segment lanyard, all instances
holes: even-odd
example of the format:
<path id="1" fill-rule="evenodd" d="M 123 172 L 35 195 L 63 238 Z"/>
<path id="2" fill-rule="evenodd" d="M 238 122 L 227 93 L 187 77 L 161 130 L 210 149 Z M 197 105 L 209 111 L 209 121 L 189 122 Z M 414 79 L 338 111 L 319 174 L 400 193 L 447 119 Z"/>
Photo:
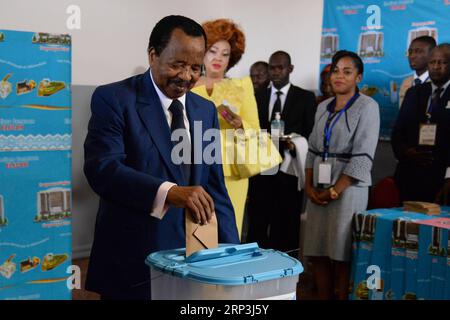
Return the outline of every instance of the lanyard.
<path id="1" fill-rule="evenodd" d="M 426 114 L 426 120 L 427 124 L 430 124 L 431 122 L 431 116 L 433 115 L 431 115 L 433 108 L 433 103 L 431 100 L 430 104 L 427 109 Z"/>
<path id="2" fill-rule="evenodd" d="M 327 161 L 328 158 L 330 142 L 333 128 L 339 120 L 342 115 L 349 107 L 353 105 L 353 104 L 359 96 L 359 92 L 357 92 L 346 104 L 344 108 L 340 110 L 338 114 L 335 117 L 331 111 L 332 110 L 334 110 L 336 103 L 336 98 L 332 101 L 328 107 L 329 113 L 324 129 L 324 146 L 323 161 Z M 335 120 L 332 122 L 333 118 Z"/>

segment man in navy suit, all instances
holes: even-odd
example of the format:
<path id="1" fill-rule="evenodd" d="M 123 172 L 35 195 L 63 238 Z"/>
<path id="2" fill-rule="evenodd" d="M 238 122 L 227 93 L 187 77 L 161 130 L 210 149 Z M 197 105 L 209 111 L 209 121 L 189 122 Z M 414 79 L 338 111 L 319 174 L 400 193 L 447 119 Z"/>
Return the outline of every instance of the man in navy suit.
<path id="1" fill-rule="evenodd" d="M 444 43 L 434 48 L 429 59 L 428 68 L 431 81 L 411 88 L 407 92 L 394 127 L 391 141 L 394 153 L 398 161 L 395 176 L 396 183 L 399 188 L 401 201 L 418 201 L 433 202 L 450 205 L 450 44 Z"/>
<path id="2" fill-rule="evenodd" d="M 185 246 L 185 212 L 201 224 L 208 223 L 214 214 L 218 222 L 219 243 L 239 243 L 233 209 L 224 182 L 221 163 L 206 164 L 201 156 L 207 144 L 202 142 L 203 133 L 210 128 L 219 129 L 217 114 L 213 104 L 189 91 L 200 77 L 206 45 L 206 36 L 201 26 L 191 19 L 180 16 L 168 16 L 158 22 L 151 33 L 148 49 L 150 69 L 143 74 L 97 88 L 93 95 L 91 104 L 92 114 L 85 143 L 85 160 L 84 171 L 90 185 L 100 197 L 100 201 L 86 284 L 87 289 L 101 294 L 102 299 L 150 299 L 150 280 L 149 267 L 145 265 L 145 259 L 151 252 Z M 181 157 L 188 160 L 180 164 L 173 150 L 176 145 L 175 136 L 181 137 L 183 144 L 196 151 L 196 155 L 183 148 Z M 202 130 L 194 130 L 200 123 Z M 213 149 L 220 153 L 220 145 Z"/>

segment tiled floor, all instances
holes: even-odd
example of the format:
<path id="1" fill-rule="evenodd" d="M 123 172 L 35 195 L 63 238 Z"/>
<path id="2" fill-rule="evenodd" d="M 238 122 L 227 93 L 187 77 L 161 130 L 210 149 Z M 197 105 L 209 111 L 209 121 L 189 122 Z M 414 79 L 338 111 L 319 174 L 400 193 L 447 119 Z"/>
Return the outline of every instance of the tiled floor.
<path id="1" fill-rule="evenodd" d="M 81 270 L 82 282 L 82 288 L 79 290 L 72 290 L 72 296 L 73 300 L 99 300 L 99 295 L 95 293 L 88 291 L 84 290 L 84 285 L 86 277 L 86 273 L 88 265 L 88 259 L 79 259 L 77 260 L 73 260 L 73 264 L 79 266 Z M 312 289 L 311 278 L 308 273 L 303 273 L 300 277 L 297 293 L 297 300 L 314 300 L 316 299 Z"/>

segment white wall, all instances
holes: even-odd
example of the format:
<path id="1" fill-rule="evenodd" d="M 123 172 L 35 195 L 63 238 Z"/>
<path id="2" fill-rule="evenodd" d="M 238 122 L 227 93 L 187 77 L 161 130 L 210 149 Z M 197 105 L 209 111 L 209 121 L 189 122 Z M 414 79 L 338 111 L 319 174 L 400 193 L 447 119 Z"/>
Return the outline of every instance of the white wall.
<path id="1" fill-rule="evenodd" d="M 250 65 L 257 60 L 267 60 L 272 52 L 281 49 L 290 53 L 295 66 L 291 81 L 296 84 L 309 89 L 317 89 L 320 55 L 320 40 L 323 5 L 323 0 L 280 0 L 276 1 L 262 0 L 126 0 L 16 0 L 12 1 L 0 0 L 0 29 L 5 29 L 59 33 L 70 33 L 72 37 L 72 51 L 73 157 L 72 179 L 73 202 L 73 254 L 75 258 L 89 256 L 98 204 L 98 198 L 89 187 L 82 172 L 83 158 L 83 144 L 87 129 L 87 123 L 90 116 L 89 103 L 94 86 L 119 80 L 146 70 L 148 65 L 146 51 L 149 35 L 155 23 L 165 15 L 174 14 L 183 14 L 200 22 L 217 18 L 231 18 L 241 25 L 246 35 L 247 49 L 240 63 L 231 70 L 229 76 L 247 76 Z M 66 23 L 68 16 L 65 9 L 73 3 L 81 8 L 81 30 L 67 30 Z"/>
<path id="2" fill-rule="evenodd" d="M 149 35 L 155 23 L 165 15 L 180 14 L 188 16 L 201 23 L 206 20 L 225 17 L 233 19 L 242 26 L 247 38 L 247 50 L 240 63 L 230 71 L 230 76 L 243 76 L 248 74 L 249 66 L 257 60 L 266 60 L 273 51 L 282 49 L 290 53 L 295 67 L 291 80 L 295 84 L 311 89 L 317 89 L 320 52 L 320 40 L 323 6 L 323 0 L 213 0 L 90 0 L 17 0 L 11 1 L 1 0 L 0 5 L 0 29 L 7 29 L 71 34 L 73 38 L 73 85 L 96 85 L 116 81 L 146 69 L 148 65 L 146 51 Z M 81 30 L 67 30 L 66 21 L 69 16 L 66 12 L 67 7 L 73 3 L 81 8 Z"/>

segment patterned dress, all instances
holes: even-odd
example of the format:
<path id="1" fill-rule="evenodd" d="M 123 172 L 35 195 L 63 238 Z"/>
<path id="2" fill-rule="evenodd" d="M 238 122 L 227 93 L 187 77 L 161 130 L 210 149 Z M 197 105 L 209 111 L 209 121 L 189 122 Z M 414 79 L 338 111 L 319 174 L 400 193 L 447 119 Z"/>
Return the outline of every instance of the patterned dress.
<path id="1" fill-rule="evenodd" d="M 351 223 L 353 214 L 366 209 L 368 200 L 368 188 L 371 184 L 371 171 L 374 155 L 378 140 L 380 123 L 379 112 L 379 107 L 376 101 L 361 93 L 356 100 L 343 114 L 336 123 L 333 129 L 330 141 L 329 157 L 328 162 L 332 164 L 331 184 L 322 186 L 326 188 L 336 183 L 341 174 L 345 174 L 355 179 L 355 183 L 344 191 L 337 200 L 331 202 L 327 205 L 321 206 L 314 204 L 308 199 L 306 208 L 307 216 L 304 243 L 304 256 L 324 256 L 336 261 L 349 261 L 351 252 Z M 309 148 L 306 161 L 306 168 L 313 168 L 313 186 L 318 188 L 318 168 L 323 156 L 324 130 L 329 113 L 327 107 L 334 98 L 330 98 L 322 102 L 318 107 L 315 117 L 315 124 L 309 139 Z"/>

